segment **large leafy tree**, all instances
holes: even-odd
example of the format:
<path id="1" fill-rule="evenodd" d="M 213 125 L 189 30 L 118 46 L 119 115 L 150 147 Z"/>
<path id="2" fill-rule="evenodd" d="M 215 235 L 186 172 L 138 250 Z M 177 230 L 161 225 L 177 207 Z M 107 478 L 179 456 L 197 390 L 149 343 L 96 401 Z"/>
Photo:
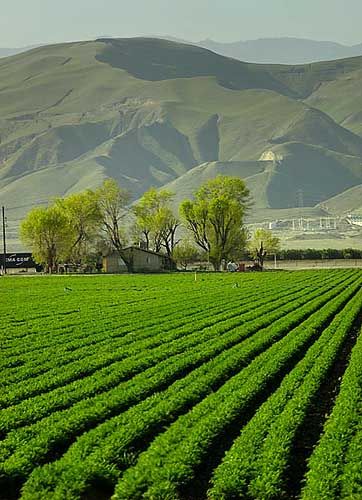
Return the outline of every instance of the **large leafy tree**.
<path id="1" fill-rule="evenodd" d="M 187 266 L 192 263 L 196 262 L 197 260 L 201 260 L 200 252 L 195 245 L 195 243 L 184 238 L 176 247 L 173 253 L 173 257 L 176 263 L 180 265 L 184 270 L 187 270 Z"/>
<path id="2" fill-rule="evenodd" d="M 237 258 L 245 247 L 246 239 L 246 232 L 244 228 L 244 219 L 245 213 L 250 204 L 249 192 L 243 180 L 235 177 L 225 176 L 219 176 L 208 181 L 197 190 L 194 196 L 194 200 L 185 200 L 180 207 L 180 214 L 187 227 L 191 232 L 197 245 L 208 254 L 211 262 L 216 270 L 220 269 L 221 261 L 233 258 Z"/>
<path id="3" fill-rule="evenodd" d="M 130 200 L 130 194 L 125 190 L 119 187 L 115 180 L 108 179 L 95 191 L 89 190 L 62 198 L 55 199 L 52 205 L 46 208 L 37 208 L 31 211 L 21 225 L 21 237 L 25 244 L 30 247 L 37 262 L 44 264 L 49 272 L 56 271 L 58 263 L 68 261 L 83 263 L 96 248 L 100 241 L 105 248 L 112 248 L 118 251 L 128 265 L 123 252 L 125 241 L 124 227 L 123 220 L 128 212 L 127 206 Z"/>
<path id="4" fill-rule="evenodd" d="M 106 238 L 112 248 L 113 248 L 121 254 L 126 242 L 124 227 L 124 220 L 128 213 L 128 207 L 131 197 L 130 193 L 126 190 L 120 187 L 114 179 L 106 179 L 101 186 L 95 191 L 95 195 L 97 202 L 97 208 L 99 212 L 100 224 Z"/>
<path id="5" fill-rule="evenodd" d="M 35 208 L 29 212 L 27 216 L 21 224 L 20 229 L 20 236 L 25 245 L 30 247 L 35 260 L 39 263 L 44 265 L 47 272 L 56 272 L 58 263 L 65 259 L 68 254 L 75 237 L 75 232 L 67 216 L 62 208 L 56 203 L 48 207 L 41 207 Z"/>
<path id="6" fill-rule="evenodd" d="M 97 196 L 93 191 L 88 190 L 83 192 L 70 195 L 65 198 L 56 200 L 56 204 L 64 213 L 67 218 L 72 229 L 73 240 L 69 249 L 69 259 L 74 262 L 79 263 L 86 257 L 90 250 L 90 246 L 94 243 L 98 235 L 101 222 L 101 213 L 97 201 Z"/>
<path id="7" fill-rule="evenodd" d="M 167 255 L 171 257 L 174 249 L 177 243 L 176 232 L 179 223 L 171 208 L 171 204 L 174 194 L 167 190 L 159 190 L 151 188 L 145 192 L 133 209 L 136 219 L 135 231 L 136 235 L 141 235 L 146 248 L 159 252 L 163 249 L 166 251 Z"/>
<path id="8" fill-rule="evenodd" d="M 268 255 L 277 253 L 280 249 L 280 242 L 279 238 L 275 237 L 271 231 L 263 228 L 259 228 L 254 231 L 248 243 L 248 247 L 250 252 L 257 261 L 261 269 L 263 269 L 265 257 Z"/>

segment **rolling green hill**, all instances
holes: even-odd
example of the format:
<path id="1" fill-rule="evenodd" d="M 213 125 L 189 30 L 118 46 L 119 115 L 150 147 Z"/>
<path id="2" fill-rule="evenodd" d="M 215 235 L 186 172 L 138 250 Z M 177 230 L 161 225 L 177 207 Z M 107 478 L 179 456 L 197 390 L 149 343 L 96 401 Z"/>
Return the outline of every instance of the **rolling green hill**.
<path id="1" fill-rule="evenodd" d="M 222 173 L 231 173 L 245 178 L 254 196 L 256 209 L 291 209 L 301 204 L 311 207 L 343 192 L 362 183 L 362 96 L 361 91 L 362 57 L 294 66 L 249 64 L 225 57 L 202 48 L 165 40 L 138 38 L 134 39 L 111 39 L 46 46 L 0 60 L 0 200 L 19 220 L 29 208 L 52 197 L 96 186 L 107 176 L 114 177 L 137 198 L 151 185 L 158 187 L 166 185 L 176 190 L 178 200 L 188 195 L 206 178 Z"/>

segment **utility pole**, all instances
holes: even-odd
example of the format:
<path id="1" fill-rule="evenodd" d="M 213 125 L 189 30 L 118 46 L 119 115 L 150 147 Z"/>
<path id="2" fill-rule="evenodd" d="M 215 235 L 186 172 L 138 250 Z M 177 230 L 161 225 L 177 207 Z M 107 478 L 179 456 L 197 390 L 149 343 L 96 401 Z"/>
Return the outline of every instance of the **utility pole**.
<path id="1" fill-rule="evenodd" d="M 5 275 L 7 271 L 6 262 L 6 225 L 5 208 L 6 207 L 2 206 L 2 223 L 3 243 L 3 271 Z"/>

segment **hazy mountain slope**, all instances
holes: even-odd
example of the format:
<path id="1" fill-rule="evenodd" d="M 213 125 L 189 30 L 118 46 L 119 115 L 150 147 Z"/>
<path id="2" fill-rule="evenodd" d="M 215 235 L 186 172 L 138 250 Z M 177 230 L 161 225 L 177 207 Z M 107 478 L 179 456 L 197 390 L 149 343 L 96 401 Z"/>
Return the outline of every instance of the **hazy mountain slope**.
<path id="1" fill-rule="evenodd" d="M 337 153 L 323 147 L 295 142 L 291 142 L 273 147 L 272 151 L 278 159 L 273 174 L 267 187 L 267 195 L 270 207 L 277 208 L 283 208 L 299 206 L 312 206 L 342 191 L 360 183 L 362 179 L 362 163 L 360 157 Z"/>
<path id="2" fill-rule="evenodd" d="M 362 69 L 362 56 L 358 57 L 333 61 L 295 66 L 250 64 L 225 57 L 192 45 L 176 43 L 165 40 L 137 38 L 135 39 L 106 39 L 97 41 L 105 44 L 96 56 L 97 60 L 126 71 L 133 76 L 139 79 L 149 81 L 157 81 L 190 78 L 206 77 L 213 76 L 220 86 L 233 90 L 252 89 L 271 90 L 290 97 L 299 97 L 306 98 L 322 84 Z"/>
<path id="3" fill-rule="evenodd" d="M 154 39 L 141 39 L 101 39 L 97 42 L 102 42 L 106 45 L 96 56 L 97 60 L 107 64 L 114 68 L 125 70 L 133 76 L 141 80 L 156 81 L 213 76 L 220 86 L 233 90 L 237 90 L 253 88 L 272 90 L 288 95 L 293 95 L 289 88 L 285 86 L 281 80 L 274 78 L 272 72 L 263 66 L 253 65 L 223 57 L 213 52 L 195 46 Z"/>
<path id="4" fill-rule="evenodd" d="M 13 48 L 0 48 L 0 58 L 5 57 L 13 56 L 14 55 L 25 52 L 41 45 L 31 45 L 29 46 Z"/>
<path id="5" fill-rule="evenodd" d="M 64 112 L 82 112 L 97 105 L 113 102 L 122 97 L 152 97 L 163 101 L 178 100 L 177 89 L 171 83 L 186 79 L 210 78 L 223 88 L 236 90 L 249 89 L 272 90 L 291 97 L 303 97 L 310 94 L 321 84 L 362 69 L 362 58 L 357 58 L 303 66 L 257 65 L 244 63 L 223 57 L 206 50 L 188 45 L 159 40 L 145 39 L 127 39 L 117 40 L 112 39 L 104 41 L 72 43 L 43 47 L 0 61 L 1 90 L 0 99 L 0 107 L 3 115 L 53 112 L 55 107 Z"/>
<path id="6" fill-rule="evenodd" d="M 258 157 L 267 144 L 265 133 L 271 134 L 277 121 L 274 112 L 275 106 L 280 107 L 280 116 L 290 117 L 301 105 L 278 94 L 258 90 L 245 92 L 228 89 L 218 84 L 213 76 L 164 80 L 157 82 L 136 79 L 124 71 L 114 68 L 107 63 L 100 63 L 95 59 L 110 43 L 69 44 L 42 48 L 0 62 L 0 75 L 4 75 L 0 95 L 0 107 L 2 111 L 0 157 L 2 164 L 0 178 L 11 178 L 44 168 L 78 160 L 83 157 L 96 158 L 97 164 L 103 167 L 105 173 L 127 180 L 126 184 L 138 195 L 151 184 L 160 185 L 171 180 L 201 162 L 237 156 Z M 167 51 L 181 50 L 182 59 L 192 48 L 164 42 Z M 260 129 L 251 142 L 249 137 L 255 127 Z M 236 139 L 229 130 L 242 130 Z M 197 57 L 202 59 L 205 50 L 197 49 Z M 140 50 L 138 39 L 135 49 Z M 211 53 L 206 52 L 207 56 L 213 58 Z M 149 42 L 141 40 L 143 46 Z M 254 106 L 256 98 L 260 104 Z M 22 114 L 15 114 L 18 108 Z"/>
<path id="7" fill-rule="evenodd" d="M 329 82 L 321 86 L 306 100 L 307 104 L 317 107 L 328 114 L 341 125 L 362 136 L 362 88 L 361 84 L 362 78 L 362 68 L 351 73 L 341 74 L 337 79 L 333 79 Z"/>
<path id="8" fill-rule="evenodd" d="M 347 46 L 333 42 L 283 37 L 285 38 L 268 38 L 228 43 L 217 42 L 209 39 L 198 42 L 197 45 L 214 51 L 222 55 L 235 58 L 244 61 L 256 63 L 289 64 L 302 64 L 314 62 L 332 60 L 357 56 L 362 55 L 362 44 L 351 46 Z"/>
<path id="9" fill-rule="evenodd" d="M 349 189 L 331 198 L 324 201 L 320 206 L 323 208 L 327 209 L 330 213 L 339 215 L 342 214 L 354 213 L 358 213 L 362 215 L 362 184 Z"/>
<path id="10" fill-rule="evenodd" d="M 193 193 L 202 183 L 219 175 L 227 175 L 236 176 L 244 179 L 263 174 L 268 167 L 271 168 L 274 162 L 262 161 L 240 161 L 218 162 L 208 162 L 197 166 L 164 187 L 175 193 L 174 201 L 176 208 L 182 200 L 188 198 L 192 198 Z M 254 196 L 257 205 L 265 207 L 266 199 L 258 199 Z"/>
<path id="11" fill-rule="evenodd" d="M 272 208 L 277 209 L 307 206 L 311 207 L 341 191 L 358 184 L 362 181 L 362 167 L 361 158 L 349 156 L 319 147 L 295 142 L 291 142 L 282 145 L 274 146 L 263 154 L 262 160 L 251 162 L 213 162 L 200 165 L 192 169 L 174 181 L 165 186 L 176 194 L 175 201 L 177 205 L 182 199 L 192 197 L 193 192 L 207 179 L 215 177 L 220 174 L 237 176 L 244 179 L 251 192 L 254 203 L 254 208 Z"/>
<path id="12" fill-rule="evenodd" d="M 290 122 L 285 122 L 276 132 L 269 142 L 279 144 L 293 141 L 320 146 L 341 153 L 357 156 L 362 156 L 362 138 L 339 125 L 326 114 L 316 109 L 303 108 L 300 113 L 294 116 Z"/>
<path id="13" fill-rule="evenodd" d="M 362 107 L 359 103 L 362 58 L 299 66 L 254 65 L 223 57 L 201 48 L 163 40 L 141 39 L 113 39 L 41 47 L 0 61 L 0 199 L 9 207 L 21 206 L 22 214 L 36 203 L 74 190 L 97 186 L 107 176 L 114 177 L 136 197 L 152 185 L 159 187 L 166 184 L 176 186 L 179 198 L 197 186 L 200 179 L 220 172 L 234 172 L 248 180 L 259 208 L 285 208 L 298 206 L 302 190 L 304 205 L 313 205 L 362 182 L 362 138 L 340 124 L 344 107 L 351 113 L 353 94 L 355 99 L 352 131 L 362 124 Z M 328 110 L 337 99 L 339 104 L 332 114 L 339 123 L 332 119 Z M 353 93 L 352 97 L 343 92 L 344 84 Z"/>

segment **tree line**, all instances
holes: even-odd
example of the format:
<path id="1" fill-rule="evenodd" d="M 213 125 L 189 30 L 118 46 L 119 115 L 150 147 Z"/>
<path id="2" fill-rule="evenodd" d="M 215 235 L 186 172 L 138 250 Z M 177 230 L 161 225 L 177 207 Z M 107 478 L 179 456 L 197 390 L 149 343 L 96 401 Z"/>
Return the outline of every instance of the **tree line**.
<path id="1" fill-rule="evenodd" d="M 323 249 L 314 249 L 311 248 L 307 249 L 284 249 L 279 251 L 276 255 L 278 260 L 310 260 L 333 259 L 362 259 L 362 250 L 355 249 L 351 248 L 341 249 L 333 249 L 329 248 Z"/>
<path id="2" fill-rule="evenodd" d="M 23 243 L 31 248 L 34 259 L 45 267 L 47 272 L 55 272 L 61 262 L 80 266 L 94 263 L 100 255 L 113 251 L 119 252 L 128 268 L 127 256 L 124 251 L 130 240 L 145 249 L 165 254 L 185 267 L 190 262 L 196 260 L 208 260 L 217 271 L 228 260 L 238 260 L 244 256 L 247 248 L 262 268 L 265 257 L 271 251 L 276 252 L 279 248 L 279 240 L 266 230 L 258 228 L 250 238 L 244 223 L 244 217 L 251 205 L 250 193 L 242 179 L 228 176 L 219 176 L 205 182 L 194 194 L 192 199 L 186 199 L 180 204 L 178 216 L 173 211 L 174 193 L 164 189 L 150 188 L 136 203 L 131 203 L 131 194 L 119 186 L 115 179 L 106 179 L 99 188 L 55 199 L 45 207 L 38 207 L 31 210 L 21 224 L 20 233 Z"/>

